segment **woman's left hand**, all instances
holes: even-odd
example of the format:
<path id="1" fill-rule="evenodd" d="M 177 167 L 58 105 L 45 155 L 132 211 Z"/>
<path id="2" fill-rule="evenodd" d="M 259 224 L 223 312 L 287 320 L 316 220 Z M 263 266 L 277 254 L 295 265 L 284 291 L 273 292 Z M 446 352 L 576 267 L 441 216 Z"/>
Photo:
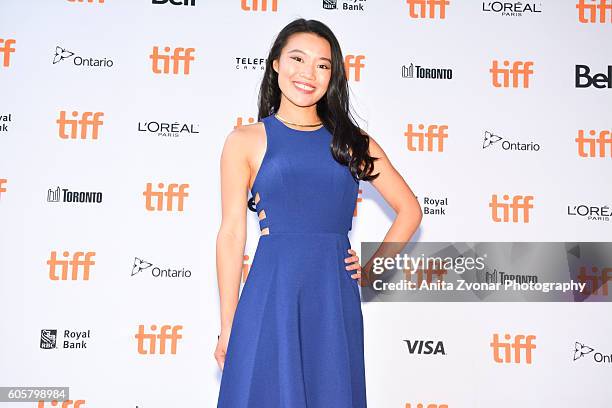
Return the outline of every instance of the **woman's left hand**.
<path id="1" fill-rule="evenodd" d="M 361 268 L 362 270 L 359 260 L 359 258 L 356 253 L 353 249 L 348 249 L 348 253 L 354 255 L 344 259 L 345 263 L 350 263 L 351 265 L 346 266 L 345 269 L 348 270 L 356 270 L 358 271 L 350 276 L 354 279 L 360 279 L 361 277 Z"/>

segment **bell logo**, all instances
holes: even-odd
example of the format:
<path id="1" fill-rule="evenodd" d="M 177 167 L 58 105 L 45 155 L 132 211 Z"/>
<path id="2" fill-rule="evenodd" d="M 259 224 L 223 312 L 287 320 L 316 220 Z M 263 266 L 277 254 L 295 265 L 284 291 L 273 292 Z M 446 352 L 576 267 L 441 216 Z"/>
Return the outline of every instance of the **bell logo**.
<path id="1" fill-rule="evenodd" d="M 597 136 L 597 131 L 591 130 L 588 132 L 591 137 L 585 137 L 585 130 L 578 130 L 578 136 L 575 140 L 578 148 L 578 155 L 581 157 L 601 157 L 599 158 L 607 157 L 612 158 L 612 132 L 608 130 L 601 130 Z M 598 146 L 597 153 L 595 151 Z"/>
<path id="2" fill-rule="evenodd" d="M 444 139 L 448 138 L 448 134 L 446 132 L 449 126 L 443 125 L 440 126 L 436 125 L 429 125 L 427 128 L 427 132 L 423 132 L 425 125 L 421 124 L 418 125 L 418 131 L 414 131 L 413 124 L 408 124 L 407 130 L 404 134 L 407 139 L 407 149 L 410 151 L 426 151 L 430 152 L 435 151 L 440 152 L 444 152 Z M 424 146 L 425 138 L 427 141 L 427 147 Z"/>
<path id="3" fill-rule="evenodd" d="M 355 73 L 354 78 L 355 82 L 360 82 L 360 76 L 361 68 L 364 68 L 365 66 L 362 62 L 366 57 L 362 55 L 355 55 L 349 54 L 345 56 L 344 61 L 345 69 L 345 73 L 347 80 L 350 80 L 351 76 L 350 74 L 352 70 Z"/>
<path id="4" fill-rule="evenodd" d="M 245 11 L 268 11 L 268 0 L 241 0 L 241 9 Z M 271 11 L 276 12 L 278 8 L 277 0 L 271 0 Z M 261 7 L 257 4 L 261 1 Z"/>
<path id="5" fill-rule="evenodd" d="M 45 405 L 45 403 L 43 400 L 39 400 L 38 403 L 37 408 L 55 407 L 64 408 L 78 408 L 84 406 L 85 402 L 85 400 L 77 400 L 75 401 L 71 400 L 67 400 L 63 401 L 52 400 L 49 405 Z"/>
<path id="6" fill-rule="evenodd" d="M 17 50 L 12 46 L 16 43 L 16 39 L 4 39 L 0 38 L 0 54 L 2 57 L 2 67 L 10 67 L 10 62 L 11 54 Z"/>
<path id="7" fill-rule="evenodd" d="M 137 347 L 139 354 L 166 354 L 166 346 L 168 341 L 170 341 L 170 354 L 176 354 L 178 340 L 182 338 L 182 335 L 178 332 L 183 329 L 183 325 L 174 325 L 176 326 L 165 325 L 161 326 L 159 335 L 154 333 L 157 331 L 157 325 L 151 325 L 150 328 L 153 333 L 145 333 L 144 329 L 144 325 L 139 325 L 138 333 L 134 336 L 138 340 Z M 167 333 L 171 328 L 171 334 Z M 159 343 L 159 349 L 155 346 Z"/>
<path id="8" fill-rule="evenodd" d="M 446 7 L 450 5 L 450 0 L 406 0 L 406 2 L 409 6 L 409 16 L 412 18 L 421 18 L 436 19 L 436 10 L 439 10 L 440 19 L 446 19 Z"/>
<path id="9" fill-rule="evenodd" d="M 71 280 L 78 280 L 79 272 L 82 271 L 82 280 L 88 281 L 91 266 L 95 265 L 95 261 L 91 259 L 97 254 L 94 252 L 75 252 L 70 260 L 69 251 L 65 251 L 61 254 L 65 259 L 61 260 L 57 259 L 57 255 L 56 251 L 52 251 L 50 257 L 46 263 L 49 267 L 49 278 L 54 281 L 59 280 L 68 280 L 68 268 L 71 267 Z M 58 277 L 57 269 L 58 265 L 61 269 L 61 273 Z"/>
<path id="10" fill-rule="evenodd" d="M 83 112 L 79 120 L 79 114 L 77 111 L 73 111 L 71 115 L 73 119 L 66 119 L 66 111 L 60 111 L 59 119 L 57 119 L 59 137 L 62 139 L 88 139 L 88 129 L 91 128 L 91 134 L 89 135 L 92 140 L 98 140 L 99 128 L 104 122 L 100 118 L 105 115 L 101 112 Z"/>
<path id="11" fill-rule="evenodd" d="M 4 186 L 7 182 L 9 180 L 2 178 L 0 178 L 0 198 L 2 197 L 2 193 L 6 192 L 7 191 L 5 186 Z"/>
<path id="12" fill-rule="evenodd" d="M 152 183 L 147 183 L 146 189 L 143 193 L 146 199 L 145 204 L 146 211 L 164 211 L 164 202 L 166 202 L 165 211 L 174 211 L 174 201 L 177 200 L 177 211 L 183 212 L 184 198 L 190 195 L 185 191 L 189 186 L 189 184 L 178 184 L 174 183 L 168 184 L 167 191 L 164 191 L 164 183 L 159 183 L 158 188 L 162 191 L 154 192 L 152 189 Z M 155 204 L 153 204 L 154 198 L 155 200 Z M 166 200 L 163 199 L 165 195 Z"/>
<path id="13" fill-rule="evenodd" d="M 170 66 L 172 63 L 172 74 L 179 74 L 179 70 L 182 62 L 183 68 L 182 74 L 186 75 L 190 75 L 190 63 L 196 59 L 192 54 L 195 50 L 195 48 L 188 48 L 178 47 L 173 50 L 172 55 L 168 54 L 172 51 L 171 47 L 164 47 L 163 52 L 165 54 L 160 54 L 158 46 L 154 46 L 152 54 L 149 56 L 152 61 L 152 71 L 156 74 L 166 74 L 170 73 Z M 160 66 L 160 61 L 161 63 L 161 69 Z"/>
<path id="14" fill-rule="evenodd" d="M 496 363 L 510 363 L 521 364 L 521 357 L 524 353 L 526 364 L 532 364 L 532 352 L 537 346 L 532 342 L 536 339 L 536 335 L 516 335 L 513 342 L 509 342 L 513 337 L 509 334 L 504 335 L 505 342 L 499 341 L 499 336 L 496 332 L 493 336 L 493 340 L 490 344 L 493 350 L 493 358 Z M 514 349 L 514 353 L 512 353 L 512 349 Z"/>
<path id="15" fill-rule="evenodd" d="M 517 195 L 512 197 L 512 203 L 498 202 L 498 194 L 493 194 L 489 206 L 492 210 L 491 215 L 493 222 L 509 222 L 510 216 L 512 217 L 512 222 L 516 223 L 519 222 L 520 215 L 523 214 L 523 223 L 529 223 L 530 217 L 530 209 L 534 208 L 532 201 L 535 196 L 527 196 Z M 505 201 L 510 200 L 510 195 L 505 194 L 501 197 Z M 501 210 L 501 217 L 500 214 L 500 208 Z"/>
<path id="16" fill-rule="evenodd" d="M 529 88 L 529 76 L 535 72 L 531 68 L 535 64 L 531 61 L 514 61 L 512 64 L 512 68 L 509 68 L 510 64 L 510 61 L 504 59 L 503 64 L 504 68 L 500 68 L 497 60 L 492 60 L 492 68 L 488 71 L 491 73 L 492 85 L 497 88 L 501 87 L 506 88 L 510 87 L 517 88 L 519 87 L 519 82 L 522 76 L 522 88 Z M 510 75 L 512 75 L 512 81 L 510 86 Z"/>
<path id="17" fill-rule="evenodd" d="M 578 11 L 578 21 L 581 23 L 612 23 L 612 0 L 579 0 L 575 7 Z M 598 21 L 595 20 L 599 17 Z"/>

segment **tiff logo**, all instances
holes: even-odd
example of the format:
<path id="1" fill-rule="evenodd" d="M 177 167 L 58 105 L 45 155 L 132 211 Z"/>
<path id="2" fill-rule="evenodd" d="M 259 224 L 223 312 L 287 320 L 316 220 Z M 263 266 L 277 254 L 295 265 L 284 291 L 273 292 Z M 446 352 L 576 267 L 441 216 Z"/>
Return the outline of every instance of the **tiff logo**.
<path id="1" fill-rule="evenodd" d="M 89 280 L 90 269 L 96 262 L 92 259 L 96 254 L 95 252 L 75 252 L 71 259 L 69 251 L 65 251 L 61 254 L 65 259 L 57 259 L 57 251 L 52 251 L 49 258 L 46 263 L 49 267 L 49 278 L 52 280 L 68 280 L 68 269 L 71 268 L 71 280 L 78 280 L 79 272 L 82 271 L 82 280 Z M 60 274 L 58 277 L 57 268 L 60 267 Z"/>
<path id="2" fill-rule="evenodd" d="M 178 333 L 184 327 L 181 325 L 174 325 L 176 326 L 165 325 L 161 326 L 159 335 L 154 333 L 157 331 L 157 326 L 153 325 L 149 326 L 152 333 L 145 333 L 144 329 L 144 325 L 139 325 L 138 333 L 134 335 L 138 342 L 137 347 L 139 354 L 166 354 L 166 345 L 169 340 L 170 342 L 170 354 L 176 354 L 178 340 L 182 338 L 182 335 Z M 172 334 L 168 333 L 168 329 L 172 329 Z M 156 344 L 159 344 L 159 351 L 157 351 Z"/>
<path id="3" fill-rule="evenodd" d="M 5 186 L 4 186 L 7 182 L 8 180 L 4 178 L 0 178 L 0 198 L 2 197 L 2 193 L 3 193 L 7 191 Z"/>
<path id="4" fill-rule="evenodd" d="M 505 334 L 504 337 L 505 342 L 499 340 L 499 334 L 495 333 L 493 336 L 493 340 L 490 344 L 493 350 L 493 358 L 496 363 L 512 363 L 521 364 L 521 356 L 524 354 L 526 364 L 532 364 L 532 352 L 537 346 L 532 342 L 536 339 L 536 335 L 515 335 L 513 342 L 509 342 L 513 337 L 509 334 Z M 512 353 L 512 349 L 514 349 L 514 353 Z"/>
<path id="5" fill-rule="evenodd" d="M 584 130 L 579 130 L 578 135 L 575 139 L 578 149 L 578 155 L 581 157 L 608 157 L 612 158 L 612 132 L 608 130 L 601 130 L 596 138 L 597 131 L 593 130 L 589 130 L 589 135 L 594 137 L 585 137 Z M 598 152 L 596 155 L 596 147 L 598 147 Z M 608 149 L 609 153 L 606 152 Z"/>
<path id="6" fill-rule="evenodd" d="M 349 54 L 345 56 L 344 60 L 345 70 L 345 74 L 348 81 L 351 77 L 350 72 L 354 70 L 354 79 L 356 82 L 360 82 L 360 77 L 361 69 L 366 66 L 361 61 L 365 59 L 365 55 L 355 55 Z"/>
<path id="7" fill-rule="evenodd" d="M 241 0 L 241 9 L 245 11 L 268 11 L 268 0 Z M 278 8 L 277 0 L 271 0 L 271 11 L 276 12 Z M 261 2 L 261 6 L 257 3 Z"/>
<path id="8" fill-rule="evenodd" d="M 189 75 L 190 71 L 190 63 L 196 59 L 192 54 L 195 50 L 195 48 L 188 48 L 178 47 L 174 49 L 172 55 L 170 55 L 171 47 L 164 47 L 164 54 L 160 54 L 158 46 L 154 46 L 153 53 L 149 56 L 152 61 L 152 69 L 155 74 L 168 74 L 170 71 L 170 65 L 172 65 L 172 74 L 179 74 L 179 69 L 182 62 L 183 68 L 182 74 Z M 160 69 L 160 61 L 162 66 Z"/>
<path id="9" fill-rule="evenodd" d="M 581 283 L 585 283 L 589 284 L 585 288 L 583 293 L 589 295 L 597 295 L 608 296 L 608 283 L 612 278 L 612 268 L 610 267 L 600 268 L 596 266 L 592 266 L 591 269 L 592 274 L 588 274 L 586 266 L 582 266 L 579 268 L 578 281 Z"/>
<path id="10" fill-rule="evenodd" d="M 492 67 L 489 71 L 491 74 L 492 82 L 493 86 L 498 88 L 500 87 L 507 88 L 511 86 L 514 88 L 519 88 L 520 79 L 522 78 L 522 88 L 529 88 L 529 76 L 535 72 L 531 69 L 534 64 L 532 61 L 514 61 L 512 64 L 512 68 L 508 68 L 510 65 L 510 61 L 504 59 L 503 64 L 504 68 L 499 68 L 499 61 L 493 59 L 492 63 Z M 512 81 L 510 85 L 510 74 L 512 77 Z"/>
<path id="11" fill-rule="evenodd" d="M 510 198 L 509 194 L 505 194 L 501 197 L 506 203 L 503 202 L 498 202 L 498 194 L 493 194 L 489 206 L 492 210 L 491 215 L 493 222 L 509 222 L 511 216 L 514 223 L 520 222 L 518 221 L 522 212 L 523 223 L 529 223 L 530 217 L 530 209 L 534 208 L 532 201 L 535 196 L 527 196 L 517 195 L 512 197 L 512 203 L 507 203 L 507 202 Z M 501 208 L 501 217 L 499 213 Z"/>
<path id="12" fill-rule="evenodd" d="M 404 134 L 407 139 L 407 149 L 410 151 L 426 151 L 433 152 L 431 151 L 444 152 L 444 139 L 448 138 L 446 131 L 449 127 L 445 125 L 440 126 L 436 125 L 429 125 L 426 132 L 423 132 L 425 125 L 421 124 L 418 125 L 418 131 L 414 131 L 413 124 L 408 124 L 407 130 Z M 427 140 L 427 145 L 425 148 L 425 140 Z"/>
<path id="13" fill-rule="evenodd" d="M 164 211 L 164 201 L 165 203 L 165 211 L 173 211 L 175 199 L 177 203 L 177 211 L 183 211 L 184 199 L 190 195 L 186 191 L 190 184 L 180 184 L 174 183 L 168 184 L 166 192 L 164 190 L 165 186 L 164 183 L 159 183 L 158 187 L 161 191 L 154 192 L 152 188 L 152 183 L 147 183 L 146 189 L 143 193 L 146 199 L 145 204 L 147 211 Z M 152 204 L 154 200 L 156 204 Z M 163 199 L 165 195 L 166 200 Z"/>
<path id="14" fill-rule="evenodd" d="M 6 39 L 0 38 L 0 55 L 2 55 L 2 67 L 9 67 L 10 63 L 11 54 L 17 50 L 11 46 L 17 43 L 15 39 Z"/>
<path id="15" fill-rule="evenodd" d="M 52 400 L 50 404 L 51 405 L 46 405 L 51 407 L 68 408 L 78 408 L 85 404 L 87 402 L 84 400 L 72 400 L 67 400 L 62 401 Z M 38 403 L 37 408 L 45 408 L 46 406 L 44 401 L 39 399 Z"/>
<path id="16" fill-rule="evenodd" d="M 79 119 L 79 114 L 77 111 L 73 111 L 71 115 L 73 119 L 66 119 L 66 111 L 60 111 L 59 118 L 55 121 L 58 125 L 58 134 L 61 139 L 77 139 L 78 136 L 81 139 L 87 139 L 89 135 L 92 140 L 98 140 L 99 128 L 105 123 L 100 118 L 105 114 L 101 112 L 83 112 Z M 91 133 L 87 132 L 91 127 Z"/>
<path id="17" fill-rule="evenodd" d="M 414 405 L 411 405 L 411 403 L 406 403 L 404 408 L 448 408 L 448 404 L 437 404 L 433 403 L 429 404 L 418 403 Z"/>
<path id="18" fill-rule="evenodd" d="M 439 10 L 440 19 L 446 19 L 446 7 L 450 5 L 450 0 L 406 0 L 406 2 L 409 6 L 409 16 L 412 18 L 421 18 L 436 19 L 436 10 Z"/>
<path id="19" fill-rule="evenodd" d="M 612 1 L 608 0 L 579 0 L 575 7 L 578 11 L 578 21 L 581 23 L 612 23 Z M 608 21 L 605 20 L 608 15 Z M 599 17 L 599 21 L 595 20 Z"/>

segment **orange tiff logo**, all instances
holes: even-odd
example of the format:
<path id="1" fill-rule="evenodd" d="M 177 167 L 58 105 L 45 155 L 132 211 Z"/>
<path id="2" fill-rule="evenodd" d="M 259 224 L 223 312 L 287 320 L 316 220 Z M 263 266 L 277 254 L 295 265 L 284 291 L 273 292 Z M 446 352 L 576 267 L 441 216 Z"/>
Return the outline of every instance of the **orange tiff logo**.
<path id="1" fill-rule="evenodd" d="M 0 199 L 2 195 L 1 193 L 5 192 L 7 191 L 5 186 L 4 186 L 7 182 L 9 180 L 2 178 L 0 178 Z"/>
<path id="2" fill-rule="evenodd" d="M 69 399 L 69 400 L 62 401 L 52 400 L 49 406 L 53 407 L 66 408 L 78 408 L 85 404 L 87 402 L 84 400 L 76 400 L 74 401 Z M 41 400 L 38 403 L 37 408 L 45 408 L 45 402 Z"/>
<path id="3" fill-rule="evenodd" d="M 152 183 L 147 183 L 146 190 L 142 193 L 145 197 L 145 207 L 147 211 L 174 211 L 174 204 L 176 201 L 177 207 L 177 211 L 183 211 L 185 198 L 189 196 L 189 193 L 185 190 L 190 186 L 187 184 L 169 183 L 166 189 L 164 183 L 158 183 L 158 187 L 161 191 L 153 191 Z"/>
<path id="4" fill-rule="evenodd" d="M 104 116 L 104 113 L 100 112 L 83 112 L 79 118 L 79 112 L 75 111 L 71 112 L 72 119 L 66 119 L 66 111 L 60 111 L 59 118 L 55 121 L 58 125 L 58 134 L 61 139 L 87 139 L 88 135 L 92 140 L 97 140 L 99 135 L 99 129 L 104 123 L 100 118 Z M 88 129 L 92 129 L 90 135 Z"/>
<path id="5" fill-rule="evenodd" d="M 261 0 L 261 5 L 259 5 L 259 0 L 241 0 L 241 9 L 245 11 L 268 11 L 268 0 Z M 277 0 L 271 0 L 271 11 L 276 12 L 278 8 Z"/>
<path id="6" fill-rule="evenodd" d="M 167 325 L 162 325 L 159 333 L 156 334 L 157 329 L 157 325 L 151 325 L 150 327 L 151 333 L 145 333 L 144 325 L 139 325 L 138 333 L 134 335 L 137 340 L 137 349 L 139 354 L 166 354 L 167 343 L 170 342 L 170 354 L 176 354 L 178 341 L 183 336 L 178 332 L 183 329 L 183 325 L 177 325 L 173 326 Z M 168 332 L 171 328 L 171 333 Z"/>
<path id="7" fill-rule="evenodd" d="M 430 152 L 435 151 L 440 152 L 444 152 L 444 139 L 448 138 L 448 134 L 446 132 L 449 126 L 443 125 L 429 125 L 424 133 L 425 125 L 419 124 L 417 128 L 419 130 L 415 132 L 413 124 L 408 124 L 407 130 L 404 134 L 407 139 L 407 149 L 410 151 L 426 151 Z M 425 148 L 425 139 L 427 141 L 427 145 Z"/>
<path id="8" fill-rule="evenodd" d="M 506 60 L 503 61 L 503 68 L 499 68 L 499 61 L 493 59 L 492 64 L 492 68 L 488 71 L 491 73 L 492 85 L 497 88 L 501 87 L 505 88 L 512 87 L 517 89 L 522 82 L 522 88 L 529 88 L 529 78 L 534 72 L 532 68 L 534 64 L 532 61 L 514 61 L 510 69 L 510 61 Z"/>
<path id="9" fill-rule="evenodd" d="M 587 267 L 582 265 L 579 269 L 578 280 L 581 283 L 586 283 L 586 285 L 583 294 L 589 295 L 608 296 L 609 294 L 608 282 L 612 281 L 612 267 L 604 267 L 600 269 L 598 266 L 592 266 L 589 268 L 591 273 L 587 272 Z"/>
<path id="10" fill-rule="evenodd" d="M 0 38 L 0 55 L 2 55 L 2 67 L 9 67 L 10 63 L 11 54 L 17 50 L 12 46 L 17 43 L 15 39 L 4 39 Z"/>
<path id="11" fill-rule="evenodd" d="M 591 130 L 588 132 L 591 137 L 585 137 L 585 130 L 579 130 L 578 135 L 575 139 L 578 149 L 578 155 L 581 157 L 607 157 L 612 158 L 612 132 L 608 130 L 601 130 L 597 136 L 597 131 Z M 596 147 L 598 147 L 598 151 L 596 155 Z"/>
<path id="12" fill-rule="evenodd" d="M 427 404 L 419 403 L 412 405 L 410 403 L 406 403 L 404 408 L 448 408 L 448 404 L 437 404 L 433 403 Z"/>
<path id="13" fill-rule="evenodd" d="M 510 334 L 504 334 L 504 341 L 500 341 L 499 334 L 495 333 L 493 336 L 493 340 L 490 344 L 493 352 L 493 358 L 496 363 L 512 363 L 521 364 L 521 356 L 524 355 L 526 364 L 532 364 L 532 352 L 537 346 L 532 342 L 536 339 L 536 335 L 515 335 L 513 342 Z M 513 349 L 515 353 L 511 353 Z"/>
<path id="14" fill-rule="evenodd" d="M 163 52 L 165 54 L 160 54 L 158 46 L 154 46 L 152 54 L 149 56 L 152 61 L 152 71 L 156 74 L 166 74 L 170 73 L 170 69 L 172 66 L 172 74 L 179 74 L 180 67 L 183 66 L 183 75 L 190 75 L 190 63 L 196 59 L 192 54 L 195 50 L 195 48 L 188 48 L 178 47 L 173 50 L 169 47 L 164 47 Z M 169 54 L 172 50 L 172 55 Z"/>
<path id="15" fill-rule="evenodd" d="M 578 19 L 580 23 L 612 23 L 612 0 L 579 0 L 575 7 L 578 11 Z M 597 17 L 599 18 L 597 22 Z"/>
<path id="16" fill-rule="evenodd" d="M 90 269 L 96 262 L 92 259 L 96 254 L 95 252 L 83 252 L 77 251 L 70 258 L 70 253 L 67 251 L 63 251 L 62 255 L 65 259 L 57 259 L 57 251 L 52 251 L 49 258 L 46 263 L 49 267 L 49 278 L 52 280 L 68 280 L 68 269 L 71 268 L 71 280 L 77 280 L 80 272 L 82 275 L 82 280 L 89 280 Z M 60 270 L 60 274 L 58 276 L 58 266 Z"/>
<path id="17" fill-rule="evenodd" d="M 361 76 L 361 69 L 366 66 L 361 62 L 365 59 L 365 55 L 355 55 L 349 54 L 345 56 L 344 60 L 345 70 L 345 74 L 348 81 L 351 77 L 351 72 L 354 72 L 354 78 L 355 82 L 360 82 Z"/>
<path id="18" fill-rule="evenodd" d="M 409 16 L 412 18 L 420 18 L 435 19 L 437 10 L 439 11 L 440 19 L 446 19 L 446 7 L 450 5 L 450 0 L 406 0 L 406 2 L 409 6 Z"/>
<path id="19" fill-rule="evenodd" d="M 494 222 L 509 222 L 512 216 L 512 222 L 517 223 L 522 213 L 523 223 L 529 223 L 530 217 L 530 210 L 534 208 L 532 201 L 535 196 L 527 196 L 517 195 L 512 197 L 512 202 L 509 204 L 510 197 L 508 194 L 504 194 L 502 198 L 505 202 L 498 201 L 498 194 L 493 194 L 489 206 L 491 209 L 491 217 Z"/>

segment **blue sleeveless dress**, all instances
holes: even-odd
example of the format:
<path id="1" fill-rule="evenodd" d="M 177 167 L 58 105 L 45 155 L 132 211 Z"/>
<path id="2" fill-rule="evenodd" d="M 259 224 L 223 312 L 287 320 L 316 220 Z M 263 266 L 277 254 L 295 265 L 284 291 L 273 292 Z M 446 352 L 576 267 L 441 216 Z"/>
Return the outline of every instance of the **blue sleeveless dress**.
<path id="1" fill-rule="evenodd" d="M 257 214 L 264 210 L 265 218 L 259 220 L 261 230 L 268 228 L 269 233 L 260 235 L 249 273 L 242 290 L 234 317 L 219 392 L 217 408 L 366 408 L 364 360 L 363 323 L 358 282 L 350 276 L 355 270 L 346 270 L 345 258 L 351 256 L 347 251 L 351 246 L 348 237 L 357 200 L 359 182 L 353 179 L 348 168 L 334 161 L 330 149 L 332 135 L 324 126 L 312 132 L 292 129 L 271 115 L 262 119 L 266 132 L 267 145 L 265 154 L 251 191 L 253 198 L 258 193 Z"/>

